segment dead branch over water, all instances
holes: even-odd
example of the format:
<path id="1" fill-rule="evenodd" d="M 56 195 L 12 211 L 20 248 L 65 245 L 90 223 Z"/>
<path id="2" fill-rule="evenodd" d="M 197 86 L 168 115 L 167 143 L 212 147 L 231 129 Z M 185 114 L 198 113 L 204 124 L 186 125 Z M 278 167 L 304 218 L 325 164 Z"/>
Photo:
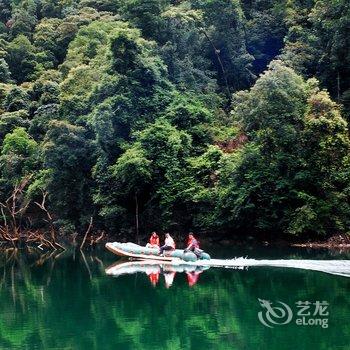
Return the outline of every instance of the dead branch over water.
<path id="1" fill-rule="evenodd" d="M 39 249 L 43 250 L 44 248 L 52 250 L 60 249 L 65 250 L 65 247 L 56 241 L 56 234 L 51 213 L 49 211 L 46 206 L 47 192 L 42 192 L 42 198 L 41 203 L 37 202 L 33 203 L 44 212 L 46 217 L 45 221 L 48 226 L 49 230 L 34 230 L 30 228 L 23 228 L 22 221 L 24 214 L 31 203 L 24 195 L 24 190 L 28 184 L 32 176 L 32 175 L 26 177 L 18 184 L 14 188 L 9 198 L 7 198 L 4 202 L 0 202 L 0 208 L 2 221 L 2 225 L 0 228 L 0 237 L 3 241 L 11 244 L 15 249 L 20 243 L 31 244 L 37 244 Z"/>
<path id="2" fill-rule="evenodd" d="M 17 248 L 21 245 L 30 246 L 36 245 L 36 247 L 42 251 L 52 251 L 61 250 L 63 251 L 67 249 L 66 244 L 73 246 L 78 246 L 78 233 L 63 237 L 59 237 L 57 230 L 54 223 L 55 219 L 47 206 L 48 196 L 48 191 L 42 191 L 40 200 L 31 202 L 25 195 L 25 191 L 33 175 L 29 175 L 22 180 L 19 184 L 15 185 L 11 194 L 5 201 L 0 202 L 0 245 L 5 247 L 10 245 L 13 248 Z M 94 232 L 93 227 L 93 217 L 91 217 L 88 227 L 79 246 L 80 249 L 87 248 L 92 248 L 98 244 L 106 235 L 104 231 L 98 230 Z M 33 225 L 33 222 L 38 223 L 38 217 L 40 225 Z M 32 213 L 33 209 L 35 212 L 34 217 Z M 35 208 L 39 209 L 39 215 L 37 210 Z"/>

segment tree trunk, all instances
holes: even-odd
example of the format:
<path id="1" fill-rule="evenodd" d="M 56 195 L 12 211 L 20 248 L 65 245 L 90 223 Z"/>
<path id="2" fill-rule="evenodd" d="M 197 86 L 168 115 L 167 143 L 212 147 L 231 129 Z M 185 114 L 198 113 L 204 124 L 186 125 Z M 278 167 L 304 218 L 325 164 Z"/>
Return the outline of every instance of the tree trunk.
<path id="1" fill-rule="evenodd" d="M 204 29 L 202 28 L 201 30 L 212 47 L 216 56 L 218 61 L 221 68 L 225 83 L 228 95 L 229 102 L 230 100 L 231 102 L 231 93 L 230 88 L 228 83 L 227 74 L 220 56 L 220 50 L 216 47 L 211 39 Z"/>

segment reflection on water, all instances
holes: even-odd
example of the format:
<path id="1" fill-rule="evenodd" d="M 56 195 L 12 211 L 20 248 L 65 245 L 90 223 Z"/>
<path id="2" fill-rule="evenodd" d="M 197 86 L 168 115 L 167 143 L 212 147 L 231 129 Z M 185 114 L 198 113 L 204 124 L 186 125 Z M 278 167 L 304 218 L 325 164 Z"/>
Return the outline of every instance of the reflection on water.
<path id="1" fill-rule="evenodd" d="M 68 252 L 41 255 L 36 251 L 30 252 L 9 250 L 0 255 L 0 349 L 167 349 L 266 349 L 273 350 L 306 349 L 348 349 L 350 342 L 350 304 L 349 299 L 350 279 L 318 272 L 280 268 L 250 268 L 246 270 L 209 269 L 205 270 L 176 269 L 162 266 L 140 270 L 136 273 L 120 273 L 116 279 L 106 273 L 117 259 L 111 254 L 103 250 L 90 253 Z M 259 300 L 283 301 L 290 306 L 299 301 L 327 301 L 329 305 L 329 327 L 285 325 L 271 329 L 259 323 L 258 314 L 262 309 Z M 286 257 L 321 258 L 321 252 L 309 253 L 294 251 Z M 273 250 L 264 252 L 251 250 L 250 257 L 267 257 L 282 254 Z M 218 250 L 215 256 L 227 254 Z"/>
<path id="2" fill-rule="evenodd" d="M 138 273 L 143 273 L 147 275 L 151 283 L 155 287 L 160 281 L 160 276 L 163 276 L 165 287 L 170 288 L 173 284 L 176 274 L 185 274 L 189 286 L 192 287 L 198 282 L 200 274 L 209 269 L 209 266 L 194 266 L 190 264 L 173 264 L 170 262 L 142 261 L 129 261 L 120 259 L 119 261 L 108 267 L 105 271 L 107 275 L 111 275 L 117 277 L 128 274 L 130 275 Z M 236 269 L 245 269 L 245 267 L 236 267 Z"/>
<path id="3" fill-rule="evenodd" d="M 197 282 L 201 273 L 209 267 L 201 267 L 182 264 L 184 265 L 174 265 L 168 262 L 160 263 L 141 261 L 121 261 L 109 266 L 106 270 L 106 274 L 118 277 L 127 274 L 143 273 L 147 275 L 151 284 L 155 287 L 160 281 L 160 276 L 163 277 L 166 288 L 169 288 L 173 285 L 176 274 L 186 274 L 189 287 L 194 286 Z"/>

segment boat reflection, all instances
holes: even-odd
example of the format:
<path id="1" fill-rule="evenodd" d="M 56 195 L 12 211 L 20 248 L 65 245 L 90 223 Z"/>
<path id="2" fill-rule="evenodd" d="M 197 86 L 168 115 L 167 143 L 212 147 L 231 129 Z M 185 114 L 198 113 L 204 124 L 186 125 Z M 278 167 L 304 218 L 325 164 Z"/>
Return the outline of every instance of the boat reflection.
<path id="1" fill-rule="evenodd" d="M 195 266 L 188 264 L 175 264 L 171 262 L 147 261 L 134 261 L 122 260 L 108 267 L 105 271 L 107 275 L 111 275 L 115 277 L 128 274 L 145 273 L 154 287 L 159 283 L 161 274 L 163 275 L 166 288 L 170 288 L 173 284 L 175 277 L 177 273 L 186 273 L 188 284 L 191 288 L 198 282 L 199 276 L 205 270 L 210 268 L 207 266 Z"/>

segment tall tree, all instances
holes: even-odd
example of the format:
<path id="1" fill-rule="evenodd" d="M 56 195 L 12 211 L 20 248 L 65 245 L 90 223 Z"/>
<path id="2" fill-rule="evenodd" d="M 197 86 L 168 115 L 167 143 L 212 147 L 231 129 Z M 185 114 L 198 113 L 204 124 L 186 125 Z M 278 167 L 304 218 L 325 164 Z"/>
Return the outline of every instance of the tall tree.
<path id="1" fill-rule="evenodd" d="M 234 91 L 249 87 L 255 79 L 255 77 L 251 70 L 253 60 L 253 56 L 248 53 L 246 46 L 244 26 L 245 26 L 245 17 L 239 0 L 195 0 L 194 6 L 203 10 L 204 14 L 204 25 L 202 29 L 206 36 L 209 55 L 218 75 L 218 80 L 221 85 L 225 86 L 229 95 Z"/>
<path id="2" fill-rule="evenodd" d="M 237 94 L 233 113 L 236 119 L 240 122 L 250 141 L 243 149 L 229 156 L 223 167 L 221 179 L 222 195 L 218 210 L 223 221 L 234 227 L 249 227 L 258 230 L 285 232 L 296 234 L 330 232 L 345 226 L 348 218 L 343 208 L 347 206 L 346 183 L 349 171 L 347 157 L 349 146 L 347 123 L 342 119 L 336 106 L 325 92 L 319 93 L 314 81 L 307 83 L 290 69 L 285 67 L 278 62 L 273 62 L 270 66 L 270 70 L 261 77 L 250 91 Z M 308 183 L 307 179 L 313 179 L 314 185 Z M 330 167 L 331 171 L 325 170 Z"/>
<path id="3" fill-rule="evenodd" d="M 49 192 L 49 199 L 55 216 L 62 221 L 62 225 L 73 224 L 75 228 L 79 228 L 86 223 L 92 214 L 91 201 L 90 176 L 92 164 L 92 146 L 90 141 L 86 136 L 86 130 L 82 127 L 74 126 L 64 121 L 51 121 L 46 137 L 43 144 L 43 154 L 44 168 L 50 170 L 50 175 L 47 179 L 46 187 Z"/>
<path id="4" fill-rule="evenodd" d="M 22 83 L 31 79 L 34 72 L 36 66 L 35 55 L 35 49 L 27 37 L 21 34 L 12 40 L 9 44 L 7 48 L 7 53 L 6 60 L 9 66 L 12 76 L 16 81 L 18 83 Z"/>

